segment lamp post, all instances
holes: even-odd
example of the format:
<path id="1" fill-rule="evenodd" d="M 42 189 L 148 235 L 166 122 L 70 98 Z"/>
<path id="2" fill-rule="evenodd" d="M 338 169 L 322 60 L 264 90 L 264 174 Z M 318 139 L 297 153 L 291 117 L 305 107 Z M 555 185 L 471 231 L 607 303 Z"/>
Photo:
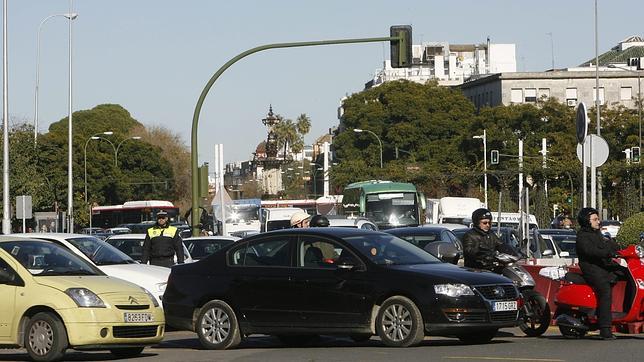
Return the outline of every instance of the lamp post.
<path id="1" fill-rule="evenodd" d="M 37 142 L 39 114 L 39 76 L 40 54 L 40 38 L 43 25 L 50 19 L 57 17 L 64 17 L 71 21 L 77 18 L 78 14 L 76 13 L 65 13 L 63 14 L 56 14 L 50 15 L 43 19 L 40 24 L 38 28 L 37 35 L 37 44 L 36 71 L 34 103 L 34 141 L 35 145 Z"/>
<path id="2" fill-rule="evenodd" d="M 68 213 L 68 232 L 74 232 L 73 202 L 73 147 L 72 140 L 73 142 L 72 121 L 72 94 L 73 96 L 72 87 L 72 21 L 71 16 L 68 20 L 69 27 L 68 38 L 68 54 L 69 58 L 68 85 L 68 203 L 67 207 Z M 69 13 L 73 15 L 73 0 L 70 0 L 70 9 Z"/>
<path id="3" fill-rule="evenodd" d="M 483 140 L 484 152 L 484 193 L 485 207 L 488 208 L 488 190 L 487 169 L 487 144 L 486 131 L 484 128 L 483 133 L 483 135 L 479 135 L 473 136 L 473 139 L 481 139 Z"/>
<path id="4" fill-rule="evenodd" d="M 133 136 L 123 140 L 119 143 L 115 149 L 115 167 L 118 167 L 118 152 L 122 144 L 126 141 L 131 139 L 132 140 L 139 140 L 142 138 L 139 136 Z"/>
<path id="5" fill-rule="evenodd" d="M 108 131 L 104 132 L 95 134 L 88 138 L 85 144 L 84 149 L 84 184 L 85 203 L 87 204 L 88 200 L 87 189 L 87 156 L 86 158 L 87 152 L 87 147 L 90 141 L 93 140 L 103 139 L 109 142 L 113 146 L 112 142 L 107 139 L 99 136 L 102 135 L 111 135 L 114 133 L 111 131 Z"/>
<path id="6" fill-rule="evenodd" d="M 360 133 L 365 132 L 372 134 L 378 140 L 380 148 L 380 168 L 383 168 L 383 150 L 382 143 L 378 135 L 377 135 L 373 132 L 369 130 L 363 129 L 355 128 L 352 130 L 356 133 Z"/>

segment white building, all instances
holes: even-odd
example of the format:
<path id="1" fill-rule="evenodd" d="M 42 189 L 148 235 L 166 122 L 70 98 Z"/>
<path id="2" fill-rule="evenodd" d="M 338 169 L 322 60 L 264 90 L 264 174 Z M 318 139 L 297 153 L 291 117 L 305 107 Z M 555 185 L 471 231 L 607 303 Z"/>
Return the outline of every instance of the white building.
<path id="1" fill-rule="evenodd" d="M 439 85 L 452 86 L 462 84 L 466 78 L 478 75 L 516 71 L 516 53 L 514 44 L 490 44 L 489 39 L 487 44 L 451 44 L 447 42 L 427 43 L 412 46 L 412 66 L 407 68 L 392 68 L 389 60 L 385 60 L 383 69 L 377 69 L 374 78 L 364 85 L 366 89 L 377 86 L 387 81 L 405 79 L 420 83 L 424 83 L 429 80 L 437 80 Z"/>
<path id="2" fill-rule="evenodd" d="M 524 103 L 536 103 L 538 99 L 553 97 L 573 108 L 581 101 L 590 106 L 594 105 L 596 98 L 596 85 L 595 60 L 594 58 L 578 66 L 541 72 L 504 72 L 483 76 L 473 77 L 460 86 L 463 92 L 477 107 L 505 105 Z M 640 80 L 644 63 L 644 40 L 636 36 L 632 36 L 619 43 L 609 51 L 599 55 L 599 103 L 611 106 L 620 105 L 630 108 L 637 107 L 637 100 L 641 85 Z"/>

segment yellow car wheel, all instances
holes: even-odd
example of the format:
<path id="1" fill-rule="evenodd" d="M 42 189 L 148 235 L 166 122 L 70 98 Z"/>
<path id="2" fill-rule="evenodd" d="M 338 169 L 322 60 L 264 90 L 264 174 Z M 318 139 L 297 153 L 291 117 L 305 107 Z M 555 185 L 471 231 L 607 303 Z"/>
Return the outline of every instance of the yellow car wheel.
<path id="1" fill-rule="evenodd" d="M 33 316 L 28 322 L 26 331 L 24 344 L 31 359 L 38 362 L 48 362 L 61 360 L 68 346 L 68 340 L 66 330 L 64 325 L 58 317 L 52 313 L 46 312 L 40 312 Z"/>

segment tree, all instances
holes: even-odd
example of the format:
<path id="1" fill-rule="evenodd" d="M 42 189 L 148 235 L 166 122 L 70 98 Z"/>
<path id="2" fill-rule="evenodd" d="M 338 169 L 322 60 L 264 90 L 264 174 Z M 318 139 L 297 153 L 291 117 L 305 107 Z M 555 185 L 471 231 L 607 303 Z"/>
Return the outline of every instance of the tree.
<path id="1" fill-rule="evenodd" d="M 277 137 L 277 143 L 278 149 L 283 148 L 284 156 L 285 157 L 289 154 L 289 150 L 294 153 L 298 153 L 302 151 L 304 144 L 304 136 L 310 131 L 311 125 L 310 118 L 305 114 L 300 114 L 294 123 L 291 119 L 285 119 L 279 115 L 275 116 L 281 120 L 273 128 Z"/>

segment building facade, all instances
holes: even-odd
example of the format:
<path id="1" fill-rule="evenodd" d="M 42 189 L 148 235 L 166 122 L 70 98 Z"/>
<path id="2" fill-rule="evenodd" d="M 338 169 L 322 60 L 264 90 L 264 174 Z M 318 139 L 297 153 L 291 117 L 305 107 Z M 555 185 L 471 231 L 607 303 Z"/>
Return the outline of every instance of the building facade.
<path id="1" fill-rule="evenodd" d="M 492 44 L 488 42 L 483 44 L 451 44 L 447 42 L 427 43 L 412 46 L 412 66 L 407 68 L 392 68 L 389 60 L 385 60 L 382 69 L 376 70 L 374 78 L 365 84 L 365 89 L 377 86 L 387 81 L 403 79 L 420 83 L 424 83 L 430 80 L 436 80 L 440 85 L 453 86 L 463 83 L 465 79 L 477 75 L 516 71 L 516 53 L 514 44 Z"/>

